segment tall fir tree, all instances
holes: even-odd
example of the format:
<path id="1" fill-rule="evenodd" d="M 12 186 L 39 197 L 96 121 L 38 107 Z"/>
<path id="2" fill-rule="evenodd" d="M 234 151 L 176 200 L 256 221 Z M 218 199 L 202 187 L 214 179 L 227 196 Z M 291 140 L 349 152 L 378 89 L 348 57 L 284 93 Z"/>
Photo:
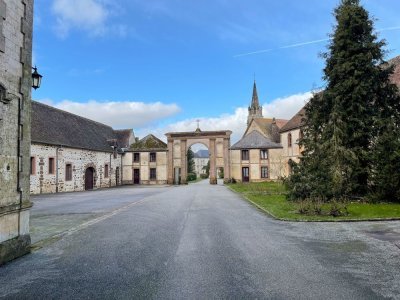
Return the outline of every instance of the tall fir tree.
<path id="1" fill-rule="evenodd" d="M 190 146 L 187 152 L 187 172 L 190 173 L 194 173 L 195 171 L 195 170 L 194 153 L 191 148 Z"/>
<path id="2" fill-rule="evenodd" d="M 368 13 L 360 4 L 360 0 L 342 0 L 334 12 L 337 23 L 330 43 L 328 52 L 323 55 L 326 60 L 323 77 L 326 82 L 326 89 L 312 98 L 306 107 L 306 116 L 304 128 L 304 138 L 300 142 L 305 150 L 299 165 L 294 168 L 294 173 L 288 180 L 292 198 L 316 197 L 329 199 L 334 198 L 344 198 L 365 196 L 369 190 L 371 174 L 380 167 L 373 167 L 374 160 L 372 154 L 372 140 L 379 146 L 378 131 L 383 131 L 377 124 L 386 123 L 381 121 L 382 116 L 378 108 L 386 103 L 382 103 L 382 97 L 393 102 L 395 89 L 389 84 L 389 77 L 391 70 L 383 67 L 384 61 L 383 41 L 378 41 L 377 37 L 374 32 L 373 23 Z M 376 156 L 375 163 L 381 160 Z M 386 152 L 383 148 L 381 153 Z"/>

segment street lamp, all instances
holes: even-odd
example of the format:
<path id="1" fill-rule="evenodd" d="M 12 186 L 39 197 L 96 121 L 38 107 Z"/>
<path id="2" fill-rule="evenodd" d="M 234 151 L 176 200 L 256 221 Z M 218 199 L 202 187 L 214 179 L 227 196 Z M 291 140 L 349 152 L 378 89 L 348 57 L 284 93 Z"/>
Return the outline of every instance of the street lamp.
<path id="1" fill-rule="evenodd" d="M 41 83 L 41 80 L 43 76 L 38 73 L 37 71 L 37 67 L 36 66 L 31 68 L 35 71 L 32 74 L 32 86 L 35 90 L 40 87 Z"/>

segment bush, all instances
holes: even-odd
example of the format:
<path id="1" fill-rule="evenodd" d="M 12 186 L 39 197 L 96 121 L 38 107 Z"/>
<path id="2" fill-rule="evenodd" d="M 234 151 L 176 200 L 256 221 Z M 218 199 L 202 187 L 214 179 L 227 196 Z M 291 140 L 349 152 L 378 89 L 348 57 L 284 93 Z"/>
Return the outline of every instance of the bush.
<path id="1" fill-rule="evenodd" d="M 188 173 L 187 180 L 188 182 L 193 181 L 195 181 L 197 179 L 197 175 L 194 173 Z"/>
<path id="2" fill-rule="evenodd" d="M 200 174 L 200 178 L 203 179 L 207 179 L 208 177 L 208 175 L 206 174 Z"/>

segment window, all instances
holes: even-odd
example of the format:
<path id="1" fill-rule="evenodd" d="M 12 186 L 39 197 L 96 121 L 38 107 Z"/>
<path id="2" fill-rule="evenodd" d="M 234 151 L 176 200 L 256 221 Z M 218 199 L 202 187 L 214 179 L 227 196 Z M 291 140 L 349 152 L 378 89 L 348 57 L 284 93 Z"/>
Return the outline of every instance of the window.
<path id="1" fill-rule="evenodd" d="M 263 159 L 268 159 L 268 150 L 260 150 L 260 158 Z"/>
<path id="2" fill-rule="evenodd" d="M 290 132 L 288 135 L 288 147 L 291 147 L 292 145 L 292 136 Z"/>
<path id="3" fill-rule="evenodd" d="M 303 130 L 300 130 L 299 135 L 299 140 L 302 140 L 304 136 Z"/>
<path id="4" fill-rule="evenodd" d="M 155 152 L 151 152 L 150 155 L 150 162 L 156 162 L 156 153 Z"/>
<path id="5" fill-rule="evenodd" d="M 56 173 L 53 171 L 55 171 L 54 164 L 54 158 L 49 158 L 48 163 L 48 174 L 52 174 Z"/>
<path id="6" fill-rule="evenodd" d="M 261 167 L 261 178 L 268 178 L 268 167 Z"/>
<path id="7" fill-rule="evenodd" d="M 241 154 L 242 160 L 249 160 L 249 150 L 242 150 Z"/>
<path id="8" fill-rule="evenodd" d="M 72 179 L 72 165 L 70 164 L 66 164 L 65 179 L 67 181 L 71 181 Z"/>
<path id="9" fill-rule="evenodd" d="M 104 170 L 104 177 L 107 178 L 109 177 L 109 168 L 108 164 L 106 164 Z"/>
<path id="10" fill-rule="evenodd" d="M 150 168 L 150 180 L 156 180 L 156 168 Z"/>
<path id="11" fill-rule="evenodd" d="M 133 153 L 133 162 L 140 162 L 140 153 Z"/>
<path id="12" fill-rule="evenodd" d="M 35 175 L 36 171 L 36 161 L 35 157 L 31 157 L 30 160 L 30 173 L 31 175 Z"/>

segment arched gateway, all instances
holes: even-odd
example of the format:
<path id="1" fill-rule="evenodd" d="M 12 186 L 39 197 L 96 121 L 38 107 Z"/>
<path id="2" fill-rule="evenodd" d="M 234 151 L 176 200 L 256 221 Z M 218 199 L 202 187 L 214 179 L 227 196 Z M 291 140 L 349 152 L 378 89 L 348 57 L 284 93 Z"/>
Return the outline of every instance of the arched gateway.
<path id="1" fill-rule="evenodd" d="M 189 147 L 197 143 L 200 143 L 204 145 L 209 149 L 210 161 L 210 184 L 217 184 L 217 168 L 224 168 L 224 182 L 227 182 L 230 178 L 230 154 L 229 150 L 230 146 L 230 137 L 233 131 L 202 131 L 198 128 L 193 132 L 180 132 L 168 133 L 166 134 L 168 142 L 168 177 L 167 175 L 168 184 L 185 184 L 187 175 L 187 152 Z"/>

